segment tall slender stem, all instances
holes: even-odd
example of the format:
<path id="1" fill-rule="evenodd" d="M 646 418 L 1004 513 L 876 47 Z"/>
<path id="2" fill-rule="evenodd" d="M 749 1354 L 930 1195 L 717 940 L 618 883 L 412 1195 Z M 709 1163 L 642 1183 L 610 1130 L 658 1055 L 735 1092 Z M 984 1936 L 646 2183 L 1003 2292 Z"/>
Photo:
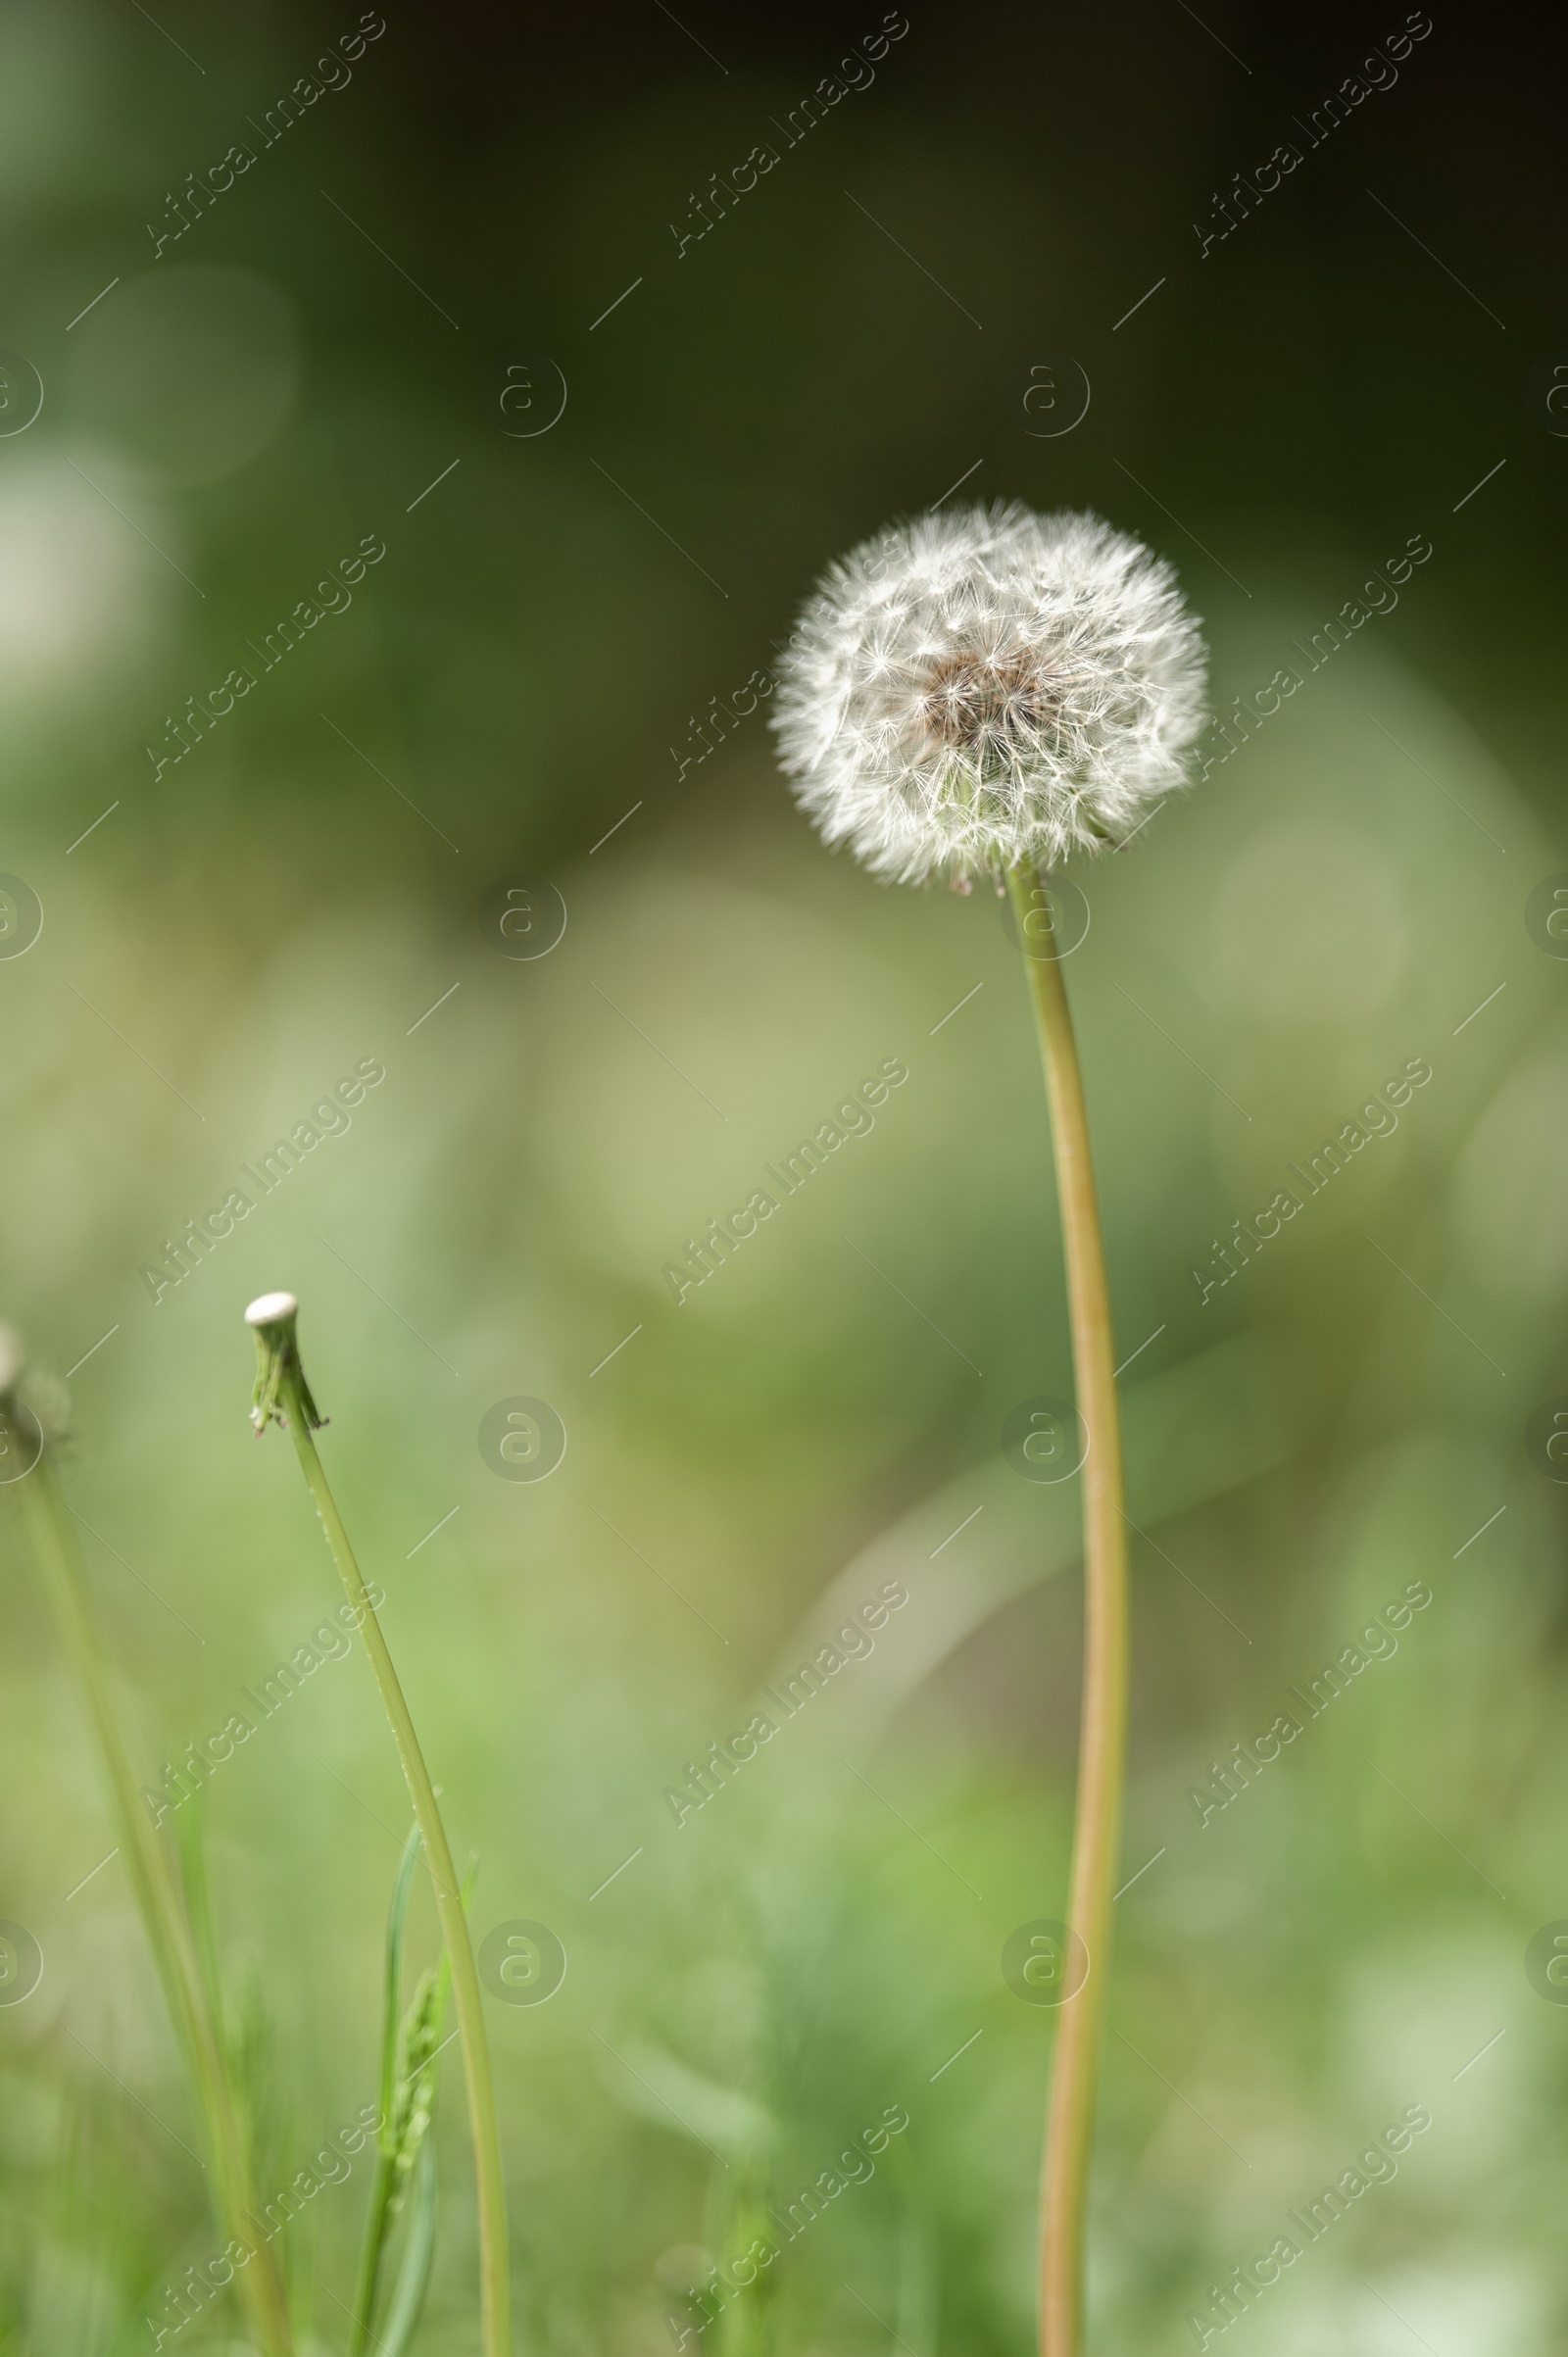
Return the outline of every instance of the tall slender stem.
<path id="1" fill-rule="evenodd" d="M 329 1547 L 360 1627 L 399 1754 L 423 1844 L 445 1945 L 451 1962 L 474 2153 L 479 2234 L 484 2357 L 510 2357 L 510 2270 L 504 2177 L 480 1989 L 467 1922 L 443 1823 L 411 1715 L 390 1653 L 312 1437 L 314 1413 L 296 1359 L 291 1352 L 280 1380 L 289 1428 Z"/>
<path id="2" fill-rule="evenodd" d="M 1041 2178 L 1039 2338 L 1041 2357 L 1078 2357 L 1082 2328 L 1085 2222 L 1108 1967 L 1111 1891 L 1118 1851 L 1125 1758 L 1129 1645 L 1126 1524 L 1111 1322 L 1085 1102 L 1070 1013 L 1053 928 L 1049 889 L 1033 869 L 1019 866 L 1008 877 L 1038 1027 L 1054 1139 L 1078 1407 L 1089 1433 L 1082 1477 L 1085 1555 L 1085 1642 L 1078 1778 L 1067 1919 L 1088 1951 L 1088 1976 L 1061 2010 L 1048 2108 Z"/>
<path id="3" fill-rule="evenodd" d="M 98 1744 L 120 1846 L 148 1934 L 179 2042 L 203 2114 L 217 2217 L 229 2237 L 250 2248 L 252 2256 L 235 2270 L 236 2284 L 265 2357 L 292 2357 L 294 2347 L 278 2258 L 256 2221 L 250 2158 L 234 2098 L 220 2033 L 210 2005 L 190 1923 L 168 1855 L 141 1797 L 113 1694 L 108 1667 L 86 1594 L 74 1532 L 47 1462 L 48 1451 L 21 1486 L 21 1498 L 40 1577 Z"/>

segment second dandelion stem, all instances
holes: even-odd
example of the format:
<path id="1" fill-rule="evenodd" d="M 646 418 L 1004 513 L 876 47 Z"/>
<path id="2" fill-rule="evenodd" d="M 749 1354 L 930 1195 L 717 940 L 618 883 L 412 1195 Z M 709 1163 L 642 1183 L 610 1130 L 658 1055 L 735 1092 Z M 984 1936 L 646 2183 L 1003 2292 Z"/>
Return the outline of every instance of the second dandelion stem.
<path id="1" fill-rule="evenodd" d="M 349 1599 L 355 1610 L 402 1764 L 430 1873 L 442 1936 L 451 1964 L 474 2152 L 478 2213 L 484 2357 L 510 2357 L 510 2273 L 505 2191 L 497 2118 L 477 1971 L 454 1864 L 435 1795 L 402 1688 L 365 1582 L 334 1500 L 312 1435 L 315 1414 L 293 1350 L 284 1361 L 278 1390 L 305 1477 Z"/>
<path id="2" fill-rule="evenodd" d="M 204 2123 L 215 2210 L 223 2231 L 250 2253 L 237 2276 L 237 2288 L 258 2345 L 270 2357 L 292 2357 L 293 2346 L 283 2277 L 270 2238 L 258 2229 L 250 2154 L 239 2116 L 222 2033 L 209 2000 L 191 1926 L 166 1852 L 139 1790 L 112 1687 L 107 1654 L 91 1612 L 74 1534 L 46 1451 L 20 1491 L 40 1576 L 98 1747 L 123 1862 L 139 1906 Z"/>
<path id="3" fill-rule="evenodd" d="M 1088 1451 L 1082 1472 L 1085 1549 L 1085 1645 L 1078 1779 L 1067 1919 L 1088 1952 L 1087 1978 L 1060 2013 L 1048 2111 L 1041 2180 L 1039 2325 L 1040 2357 L 1079 2357 L 1082 2323 L 1085 2227 L 1108 1963 L 1111 1892 L 1119 1842 L 1126 1739 L 1129 1637 L 1126 1526 L 1111 1318 L 1081 1073 L 1053 922 L 1049 886 L 1031 867 L 1017 867 L 1007 876 L 1040 1037 L 1054 1142 L 1078 1408 L 1088 1430 Z"/>

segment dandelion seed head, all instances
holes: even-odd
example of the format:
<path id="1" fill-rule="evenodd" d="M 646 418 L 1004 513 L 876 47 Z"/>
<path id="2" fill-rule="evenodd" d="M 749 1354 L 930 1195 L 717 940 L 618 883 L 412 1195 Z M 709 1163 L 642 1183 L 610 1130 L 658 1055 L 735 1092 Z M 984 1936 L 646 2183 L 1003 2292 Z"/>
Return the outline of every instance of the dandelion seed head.
<path id="1" fill-rule="evenodd" d="M 1040 515 L 1008 502 L 888 526 L 831 566 L 805 607 L 780 665 L 772 722 L 781 763 L 826 842 L 849 846 L 873 874 L 899 881 L 997 879 L 1018 862 L 1051 867 L 1075 849 L 1093 853 L 1119 846 L 1165 795 L 1187 783 L 1186 759 L 1204 722 L 1205 650 L 1168 564 L 1092 514 Z"/>

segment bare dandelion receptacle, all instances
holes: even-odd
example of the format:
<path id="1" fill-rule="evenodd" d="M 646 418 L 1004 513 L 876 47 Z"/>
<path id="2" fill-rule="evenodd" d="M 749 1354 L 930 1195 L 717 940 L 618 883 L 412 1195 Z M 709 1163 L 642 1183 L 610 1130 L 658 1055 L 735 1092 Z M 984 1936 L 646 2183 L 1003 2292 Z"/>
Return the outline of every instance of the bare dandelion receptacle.
<path id="1" fill-rule="evenodd" d="M 298 1299 L 287 1291 L 274 1291 L 259 1297 L 246 1307 L 245 1320 L 253 1332 L 259 1358 L 250 1418 L 259 1438 L 270 1420 L 285 1424 L 291 1378 L 297 1381 L 299 1408 L 310 1429 L 320 1429 L 327 1420 L 318 1413 L 299 1360 L 296 1333 Z"/>

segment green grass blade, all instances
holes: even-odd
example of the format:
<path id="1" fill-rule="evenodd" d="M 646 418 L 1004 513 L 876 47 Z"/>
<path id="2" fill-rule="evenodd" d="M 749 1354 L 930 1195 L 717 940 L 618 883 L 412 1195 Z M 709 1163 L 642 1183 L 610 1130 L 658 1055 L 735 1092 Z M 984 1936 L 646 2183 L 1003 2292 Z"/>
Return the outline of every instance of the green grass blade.
<path id="1" fill-rule="evenodd" d="M 399 2018 L 402 1963 L 408 1906 L 413 1878 L 422 1844 L 417 1822 L 412 1825 L 401 1855 L 388 1913 L 384 1977 L 384 2003 L 381 2065 L 381 2105 L 383 2121 L 391 2125 Z"/>
<path id="2" fill-rule="evenodd" d="M 210 1883 L 208 1874 L 205 1813 L 207 1789 L 199 1783 L 173 1814 L 182 1891 L 199 1967 L 216 2032 L 226 2052 L 229 2042 L 225 2033 L 225 2014 L 212 1915 Z"/>
<path id="3" fill-rule="evenodd" d="M 428 2286 L 433 2262 L 437 2209 L 437 2176 L 433 2144 L 423 2139 L 415 2168 L 406 2245 L 379 2344 L 382 2357 L 403 2357 L 417 2324 Z"/>
<path id="4" fill-rule="evenodd" d="M 404 1843 L 389 1907 L 384 1957 L 380 2094 L 381 2127 L 377 2138 L 377 2156 L 355 2296 L 350 2357 L 362 2357 L 370 2339 L 381 2266 L 393 2219 L 397 2178 L 396 2102 L 402 1964 L 409 1895 L 422 1841 L 416 1822 Z"/>
<path id="5" fill-rule="evenodd" d="M 113 1688 L 108 1653 L 94 1616 L 70 1517 L 46 1454 L 21 1486 L 21 1505 L 42 1586 L 96 1743 L 122 1858 L 145 1927 L 205 2128 L 215 2215 L 228 2237 L 249 2242 L 254 2233 L 255 2200 L 247 2146 L 220 2031 L 210 2008 L 208 1983 L 179 1884 L 139 1790 Z M 277 2253 L 263 2239 L 236 2279 L 252 2332 L 266 2357 L 292 2357 L 294 2342 Z M 0 1401 L 0 1421 L 10 1426 L 11 1401 Z"/>

